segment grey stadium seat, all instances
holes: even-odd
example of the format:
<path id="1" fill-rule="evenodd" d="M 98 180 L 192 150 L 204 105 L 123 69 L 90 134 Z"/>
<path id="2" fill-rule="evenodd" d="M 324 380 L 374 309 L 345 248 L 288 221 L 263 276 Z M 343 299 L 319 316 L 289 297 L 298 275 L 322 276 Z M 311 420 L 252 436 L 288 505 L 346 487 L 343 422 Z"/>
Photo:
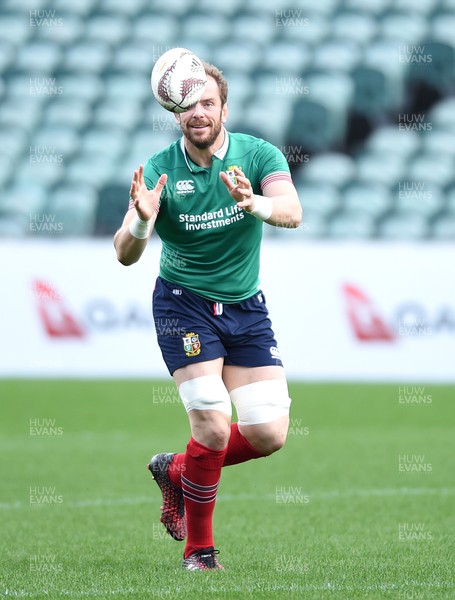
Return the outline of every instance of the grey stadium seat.
<path id="1" fill-rule="evenodd" d="M 455 51 L 455 43 L 437 40 L 436 42 L 434 38 L 427 38 L 421 41 L 419 50 L 414 53 L 409 60 L 416 61 L 410 63 L 409 75 L 409 79 L 423 82 L 437 90 L 442 95 L 452 94 L 454 75 Z"/>
<path id="2" fill-rule="evenodd" d="M 76 129 L 82 129 L 87 126 L 91 119 L 92 113 L 90 102 L 84 99 L 64 96 L 55 98 L 46 106 L 43 118 L 43 123 L 45 126 L 60 125 L 66 125 Z"/>
<path id="3" fill-rule="evenodd" d="M 96 8 L 97 0 L 79 0 L 76 2 L 71 3 L 71 12 L 77 15 L 82 17 L 86 17 Z M 68 4 L 67 0 L 54 0 L 53 7 L 59 14 L 64 13 L 68 11 Z"/>
<path id="4" fill-rule="evenodd" d="M 182 47 L 190 50 L 196 54 L 200 59 L 208 62 L 212 62 L 213 44 L 207 44 L 204 39 L 187 38 L 183 36 L 181 37 L 179 36 L 178 42 Z"/>
<path id="5" fill-rule="evenodd" d="M 93 122 L 100 126 L 118 126 L 122 127 L 126 130 L 130 131 L 135 128 L 138 123 L 142 122 L 143 114 L 141 99 L 131 98 L 114 98 L 106 97 L 96 108 L 93 112 Z"/>
<path id="6" fill-rule="evenodd" d="M 378 15 L 383 12 L 388 8 L 393 5 L 393 0 L 345 0 L 344 8 L 354 9 L 360 12 L 364 12 L 369 13 L 373 15 Z"/>
<path id="7" fill-rule="evenodd" d="M 423 181 L 406 180 L 399 183 L 399 187 L 395 192 L 395 197 L 394 206 L 399 213 L 406 213 L 410 215 L 419 214 L 430 220 L 441 212 L 445 203 L 445 197 L 440 187 L 431 182 Z"/>
<path id="8" fill-rule="evenodd" d="M 29 152 L 29 139 L 23 127 L 4 124 L 0 128 L 0 137 L 2 150 L 10 157 L 15 160 L 19 158 L 23 154 Z"/>
<path id="9" fill-rule="evenodd" d="M 433 239 L 441 241 L 446 241 L 455 242 L 455 216 L 445 216 L 437 220 L 433 225 L 432 229 Z"/>
<path id="10" fill-rule="evenodd" d="M 380 31 L 383 38 L 388 38 L 394 40 L 401 45 L 408 44 L 415 45 L 420 43 L 427 33 L 428 27 L 426 19 L 414 11 L 409 12 L 395 12 L 386 14 L 382 19 L 380 23 Z"/>
<path id="11" fill-rule="evenodd" d="M 431 110 L 429 114 L 429 120 L 433 125 L 439 129 L 455 133 L 455 98 L 449 97 L 436 104 Z"/>
<path id="12" fill-rule="evenodd" d="M 50 154 L 61 156 L 62 164 L 78 150 L 81 139 L 78 130 L 66 125 L 51 125 L 42 127 L 33 135 L 33 146 L 49 149 Z"/>
<path id="13" fill-rule="evenodd" d="M 302 182 L 309 181 L 323 181 L 339 187 L 346 184 L 355 177 L 356 170 L 354 160 L 347 155 L 339 153 L 324 153 L 310 158 L 309 164 L 305 166 Z"/>
<path id="14" fill-rule="evenodd" d="M 378 24 L 376 20 L 366 13 L 348 12 L 344 12 L 334 16 L 332 23 L 332 39 L 344 39 L 354 41 L 362 45 L 366 45 L 375 37 L 378 28 Z"/>
<path id="15" fill-rule="evenodd" d="M 32 130 L 40 120 L 42 113 L 42 111 L 40 103 L 31 102 L 29 96 L 25 97 L 12 98 L 3 100 L 0 112 L 0 125 L 6 124 L 9 125 L 16 125 L 28 130 Z"/>
<path id="16" fill-rule="evenodd" d="M 227 17 L 230 17 L 242 9 L 245 5 L 244 0 L 232 0 L 229 2 L 218 3 L 216 7 L 217 11 Z M 197 5 L 198 10 L 203 11 L 208 11 L 213 10 L 214 5 L 213 0 L 198 0 Z"/>
<path id="17" fill-rule="evenodd" d="M 308 94 L 300 94 L 300 98 L 295 104 L 293 117 L 288 134 L 289 143 L 297 144 L 301 143 L 311 152 L 320 151 L 328 149 L 333 145 L 339 143 L 345 136 L 347 125 L 348 108 L 352 100 L 353 88 L 351 78 L 341 73 L 323 73 L 309 76 L 304 82 L 308 89 Z"/>
<path id="18" fill-rule="evenodd" d="M 450 214 L 455 217 L 455 186 L 451 186 L 447 191 L 446 198 L 446 208 L 449 214 Z"/>
<path id="19" fill-rule="evenodd" d="M 114 161 L 107 154 L 91 153 L 86 153 L 79 156 L 70 162 L 66 170 L 66 174 L 65 182 L 73 184 L 86 184 L 95 188 L 99 188 L 111 179 L 115 166 Z"/>
<path id="20" fill-rule="evenodd" d="M 102 12 L 116 12 L 114 13 L 130 17 L 130 18 L 140 14 L 144 10 L 148 8 L 149 4 L 148 0 L 128 0 L 128 2 L 119 2 L 119 0 L 100 0 L 98 6 L 98 10 Z"/>
<path id="21" fill-rule="evenodd" d="M 268 97 L 264 95 L 259 102 L 247 105 L 242 114 L 243 121 L 250 127 L 262 132 L 261 136 L 277 146 L 281 146 L 285 141 L 285 132 L 291 119 L 292 110 L 290 104 L 285 103 L 278 97 L 272 95 Z"/>
<path id="22" fill-rule="evenodd" d="M 387 152 L 367 152 L 363 153 L 356 159 L 357 175 L 358 179 L 363 181 L 380 183 L 391 186 L 396 184 L 399 180 L 404 178 L 406 174 L 406 160 L 404 156 L 391 153 Z"/>
<path id="23" fill-rule="evenodd" d="M 261 13 L 256 13 L 242 14 L 236 17 L 230 22 L 229 35 L 229 39 L 238 39 L 242 41 L 246 39 L 252 41 L 265 48 L 273 44 L 273 40 L 277 33 L 277 28 L 275 24 L 268 14 Z"/>
<path id="24" fill-rule="evenodd" d="M 5 40 L 0 40 L 0 73 L 6 72 L 7 68 L 12 64 L 15 57 L 16 52 L 13 43 L 9 41 Z"/>
<path id="25" fill-rule="evenodd" d="M 117 13 L 113 14 L 94 15 L 87 21 L 85 29 L 85 38 L 88 40 L 95 40 L 105 42 L 113 46 L 117 45 L 130 38 L 130 21 Z"/>
<path id="26" fill-rule="evenodd" d="M 375 225 L 374 218 L 366 213 L 351 212 L 345 211 L 330 220 L 327 231 L 330 238 L 343 239 L 367 239 L 373 237 L 375 233 Z"/>
<path id="27" fill-rule="evenodd" d="M 302 234 L 301 236 L 301 240 L 309 240 L 313 239 L 322 238 L 327 235 L 327 220 L 318 213 L 307 210 L 304 209 L 302 224 L 299 228 Z"/>
<path id="28" fill-rule="evenodd" d="M 322 14 L 318 14 L 313 12 L 309 15 L 304 10 L 300 8 L 296 10 L 302 10 L 302 19 L 308 18 L 308 24 L 300 26 L 284 26 L 278 28 L 278 34 L 282 40 L 286 40 L 298 42 L 302 42 L 315 48 L 330 36 L 330 20 Z"/>
<path id="29" fill-rule="evenodd" d="M 84 35 L 85 23 L 81 17 L 76 14 L 67 12 L 61 13 L 57 8 L 56 12 L 62 19 L 62 26 L 58 27 L 39 27 L 36 33 L 37 39 L 46 40 L 60 44 L 62 48 L 72 44 L 79 40 Z"/>
<path id="30" fill-rule="evenodd" d="M 81 153 L 86 154 L 104 154 L 113 160 L 119 157 L 129 142 L 126 134 L 123 129 L 116 128 L 94 127 L 85 133 L 82 139 L 81 146 Z"/>
<path id="31" fill-rule="evenodd" d="M 22 47 L 31 36 L 34 30 L 34 27 L 30 26 L 30 22 L 26 13 L 22 12 L 8 14 L 2 15 L 0 21 L 0 40 L 9 42 L 16 47 Z"/>
<path id="32" fill-rule="evenodd" d="M 433 129 L 421 137 L 422 141 L 422 146 L 423 152 L 431 154 L 440 153 L 451 157 L 455 160 L 455 131 L 448 131 Z"/>
<path id="33" fill-rule="evenodd" d="M 301 42 L 289 40 L 283 40 L 265 47 L 263 53 L 261 64 L 262 68 L 267 69 L 274 70 L 277 74 L 284 70 L 289 73 L 293 73 L 298 76 L 310 65 L 312 57 L 312 53 L 307 45 Z"/>
<path id="34" fill-rule="evenodd" d="M 213 49 L 213 61 L 215 65 L 223 71 L 232 68 L 234 64 L 236 70 L 243 73 L 252 73 L 260 64 L 261 58 L 261 54 L 256 44 L 248 42 L 227 42 Z"/>
<path id="35" fill-rule="evenodd" d="M 128 208 L 129 198 L 128 200 L 130 178 L 123 183 L 109 182 L 99 191 L 99 199 L 96 212 L 94 235 L 107 235 L 112 236 L 121 225 L 125 214 Z"/>
<path id="36" fill-rule="evenodd" d="M 415 158 L 409 167 L 407 173 L 410 180 L 419 181 L 430 181 L 441 186 L 449 185 L 454 180 L 454 164 L 451 156 L 441 154 L 439 152 L 433 153 L 421 154 Z"/>
<path id="37" fill-rule="evenodd" d="M 153 0 L 153 8 L 159 13 L 163 14 L 168 13 L 177 17 L 181 18 L 192 8 L 191 4 L 191 0 L 187 0 L 185 3 L 180 0 Z M 149 5 L 151 4 L 149 1 Z"/>
<path id="38" fill-rule="evenodd" d="M 429 235 L 429 228 L 427 220 L 423 215 L 416 214 L 410 215 L 407 213 L 399 213 L 391 216 L 383 221 L 379 226 L 379 236 L 390 241 L 408 241 L 424 239 Z"/>
<path id="39" fill-rule="evenodd" d="M 25 218 L 21 216 L 15 215 L 7 215 L 4 217 L 0 218 L 0 238 L 19 238 L 28 234 L 30 227 L 29 221 Z"/>
<path id="40" fill-rule="evenodd" d="M 15 164 L 13 158 L 4 152 L 0 152 L 0 186 L 4 186 L 10 179 L 13 174 L 14 164 Z"/>
<path id="41" fill-rule="evenodd" d="M 404 97 L 404 81 L 405 65 L 399 61 L 398 50 L 396 41 L 388 40 L 379 40 L 366 48 L 363 63 L 353 70 L 352 76 L 355 84 L 355 91 L 353 107 L 356 111 L 369 117 L 382 114 L 402 105 Z"/>
<path id="42" fill-rule="evenodd" d="M 329 17 L 334 13 L 340 0 L 321 0 L 317 3 L 312 0 L 299 0 L 299 2 L 288 4 L 280 4 L 273 0 L 268 0 L 268 3 L 264 5 L 263 0 L 254 0 L 250 8 L 256 7 L 259 10 L 268 5 L 269 10 L 284 19 L 288 18 L 295 19 L 303 18 L 311 14 L 311 21 L 314 14 L 315 15 L 323 15 Z M 288 29 L 292 27 L 287 24 Z"/>
<path id="43" fill-rule="evenodd" d="M 354 182 L 346 187 L 343 193 L 343 209 L 352 213 L 367 214 L 375 218 L 384 216 L 390 209 L 392 205 L 392 198 L 388 187 L 383 184 L 372 182 L 361 181 L 359 182 Z"/>
<path id="44" fill-rule="evenodd" d="M 415 0 L 394 0 L 393 7 L 395 10 L 408 11 L 411 13 L 418 13 L 424 16 L 428 15 L 435 10 L 438 4 L 438 0 L 419 0 L 419 2 L 415 2 Z"/>
<path id="45" fill-rule="evenodd" d="M 112 99 L 117 99 L 126 100 L 129 98 L 133 100 L 143 100 L 150 96 L 151 99 L 151 89 L 149 77 L 144 77 L 142 73 L 134 73 L 110 74 L 105 77 L 105 85 L 106 97 Z"/>
<path id="46" fill-rule="evenodd" d="M 307 213 L 320 216 L 321 218 L 325 219 L 336 211 L 340 205 L 340 196 L 336 186 L 322 181 L 300 181 L 295 184 L 302 204 L 304 212 L 304 218 L 306 218 Z"/>
<path id="47" fill-rule="evenodd" d="M 62 75 L 58 77 L 58 81 L 61 86 L 66 97 L 70 97 L 74 99 L 81 99 L 94 102 L 100 98 L 104 93 L 104 85 L 102 80 L 94 74 L 83 72 Z"/>
<path id="48" fill-rule="evenodd" d="M 411 156 L 420 150 L 421 138 L 416 131 L 403 131 L 399 129 L 397 125 L 380 127 L 371 134 L 366 143 L 367 149 L 372 152 L 396 155 L 406 158 Z"/>
<path id="49" fill-rule="evenodd" d="M 24 69 L 30 73 L 40 72 L 47 73 L 52 73 L 59 64 L 62 57 L 62 51 L 59 45 L 51 41 L 34 41 L 22 47 L 18 52 L 16 59 L 15 66 L 20 69 Z"/>
<path id="50" fill-rule="evenodd" d="M 29 221 L 30 219 L 30 214 L 34 215 L 45 211 L 47 203 L 47 189 L 46 187 L 32 180 L 14 184 L 6 189 L 0 200 L 0 212 L 1 218 L 7 214 L 14 215 L 20 215 L 24 217 Z"/>
<path id="51" fill-rule="evenodd" d="M 133 24 L 131 35 L 131 39 L 139 43 L 146 42 L 152 44 L 155 55 L 153 62 L 155 62 L 160 55 L 179 44 L 173 43 L 179 34 L 179 25 L 175 16 L 171 14 L 155 13 L 147 13 L 138 17 Z"/>
<path id="52" fill-rule="evenodd" d="M 431 35 L 432 39 L 446 43 L 454 47 L 455 45 L 454 35 L 455 27 L 455 13 L 447 11 L 448 12 L 441 12 L 434 17 L 431 23 Z"/>
<path id="53" fill-rule="evenodd" d="M 23 185 L 18 185 L 14 186 L 8 190 L 8 199 L 12 206 L 10 212 L 0 215 L 0 234 L 13 235 L 16 228 L 15 236 L 39 235 L 39 230 L 48 219 L 54 217 L 47 212 L 47 190 L 33 182 L 24 182 Z"/>
<path id="54" fill-rule="evenodd" d="M 99 41 L 84 40 L 68 48 L 66 56 L 62 64 L 62 68 L 67 70 L 87 72 L 97 74 L 103 71 L 109 65 L 111 58 L 111 51 L 107 43 Z"/>
<path id="55" fill-rule="evenodd" d="M 56 77 L 40 71 L 35 71 L 32 76 L 26 72 L 18 71 L 8 77 L 7 95 L 9 99 L 20 100 L 25 96 L 29 96 L 29 102 L 36 107 L 42 106 L 53 98 L 63 95 L 63 89 Z"/>
<path id="56" fill-rule="evenodd" d="M 40 153 L 36 154 L 37 159 L 32 163 L 29 156 L 25 157 L 16 167 L 14 182 L 19 183 L 33 181 L 38 184 L 49 187 L 58 183 L 64 179 L 65 175 L 65 165 L 61 156 L 57 153 L 49 153 L 47 159 L 40 159 Z"/>
<path id="57" fill-rule="evenodd" d="M 146 44 L 141 44 L 134 41 L 118 47 L 112 61 L 111 66 L 112 69 L 123 70 L 130 72 L 134 71 L 143 72 L 149 77 L 151 73 L 154 62 L 153 52 L 148 49 Z"/>
<path id="58" fill-rule="evenodd" d="M 78 184 L 67 184 L 60 186 L 51 194 L 48 207 L 49 212 L 55 214 L 57 222 L 61 223 L 62 229 L 61 234 L 64 236 L 88 236 L 93 234 L 97 204 L 97 194 L 91 186 Z"/>
<path id="59" fill-rule="evenodd" d="M 332 40 L 323 43 L 314 49 L 312 68 L 319 69 L 326 71 L 342 71 L 347 72 L 357 66 L 361 59 L 361 54 L 358 44 L 350 40 Z"/>
<path id="60" fill-rule="evenodd" d="M 241 105 L 244 101 L 253 95 L 257 89 L 257 85 L 253 85 L 253 78 L 247 74 L 234 71 L 231 72 L 227 69 L 223 71 L 229 85 L 228 92 L 228 104 L 233 107 Z M 238 115 L 234 113 L 232 116 L 237 117 Z"/>

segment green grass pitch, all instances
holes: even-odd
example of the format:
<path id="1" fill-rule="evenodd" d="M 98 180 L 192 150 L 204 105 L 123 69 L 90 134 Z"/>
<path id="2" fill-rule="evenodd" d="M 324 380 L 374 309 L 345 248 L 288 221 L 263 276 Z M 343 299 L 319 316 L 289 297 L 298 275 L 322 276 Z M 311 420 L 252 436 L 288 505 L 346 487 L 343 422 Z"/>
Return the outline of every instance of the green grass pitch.
<path id="1" fill-rule="evenodd" d="M 330 599 L 427 599 L 454 598 L 455 462 L 454 442 L 455 388 L 448 386 L 419 386 L 291 383 L 293 403 L 290 435 L 286 447 L 271 457 L 224 469 L 215 514 L 215 540 L 225 572 L 184 572 L 180 565 L 184 545 L 168 538 L 159 522 L 160 494 L 145 466 L 152 454 L 162 451 L 183 451 L 189 436 L 187 418 L 170 381 L 5 381 L 0 382 L 1 412 L 0 429 L 1 493 L 0 502 L 0 598 L 138 599 L 275 599 L 279 598 Z"/>

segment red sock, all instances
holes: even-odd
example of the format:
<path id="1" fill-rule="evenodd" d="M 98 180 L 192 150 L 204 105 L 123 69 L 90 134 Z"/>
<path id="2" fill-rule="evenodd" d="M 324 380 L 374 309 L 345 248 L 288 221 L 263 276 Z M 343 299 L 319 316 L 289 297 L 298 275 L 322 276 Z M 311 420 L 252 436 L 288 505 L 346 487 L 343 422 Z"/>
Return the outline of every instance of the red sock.
<path id="1" fill-rule="evenodd" d="M 256 450 L 239 431 L 238 427 L 238 423 L 233 423 L 231 426 L 231 432 L 226 455 L 224 461 L 223 466 L 228 466 L 238 464 L 253 459 L 262 457 L 263 455 Z"/>
<path id="2" fill-rule="evenodd" d="M 175 454 L 170 464 L 169 465 L 167 473 L 172 483 L 177 487 L 181 488 L 181 475 L 185 467 L 185 463 L 186 455 L 184 452 L 179 454 Z"/>
<path id="3" fill-rule="evenodd" d="M 187 519 L 187 529 L 188 535 L 184 555 L 185 559 L 196 550 L 213 546 L 212 518 L 216 500 L 216 496 L 222 468 L 227 448 L 220 450 L 213 450 L 203 445 L 191 438 L 188 444 L 184 466 L 181 471 L 181 479 Z"/>
<path id="4" fill-rule="evenodd" d="M 253 459 L 259 458 L 263 456 L 254 448 L 238 430 L 238 422 L 231 424 L 231 432 L 226 454 L 223 463 L 223 467 L 238 464 Z M 181 454 L 176 454 L 169 466 L 168 473 L 170 479 L 174 485 L 181 488 L 181 475 L 185 468 L 186 453 Z"/>

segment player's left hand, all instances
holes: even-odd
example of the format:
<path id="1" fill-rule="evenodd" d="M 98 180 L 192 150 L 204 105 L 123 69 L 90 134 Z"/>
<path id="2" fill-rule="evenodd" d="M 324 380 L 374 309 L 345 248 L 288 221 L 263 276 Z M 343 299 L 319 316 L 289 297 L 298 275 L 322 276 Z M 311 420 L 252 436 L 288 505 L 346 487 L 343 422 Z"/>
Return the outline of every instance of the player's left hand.
<path id="1" fill-rule="evenodd" d="M 245 176 L 243 172 L 240 168 L 236 167 L 234 171 L 237 180 L 237 184 L 234 184 L 225 172 L 220 172 L 220 177 L 227 188 L 232 198 L 236 201 L 238 206 L 250 213 L 254 207 L 254 199 L 253 190 L 250 181 Z"/>

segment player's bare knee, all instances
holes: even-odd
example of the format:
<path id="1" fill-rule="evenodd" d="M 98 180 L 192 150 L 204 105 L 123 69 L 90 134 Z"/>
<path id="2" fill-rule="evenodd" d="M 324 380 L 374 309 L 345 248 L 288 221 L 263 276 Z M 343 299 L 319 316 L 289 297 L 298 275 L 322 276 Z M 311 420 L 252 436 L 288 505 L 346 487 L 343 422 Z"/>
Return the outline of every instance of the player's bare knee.
<path id="1" fill-rule="evenodd" d="M 259 425 L 250 426 L 243 429 L 241 432 L 253 447 L 264 456 L 268 456 L 281 449 L 284 445 L 287 437 L 288 419 L 284 417 L 275 422 Z"/>
<path id="2" fill-rule="evenodd" d="M 206 441 L 204 445 L 214 450 L 223 450 L 227 446 L 229 439 L 229 432 L 225 430 L 217 428 L 213 428 L 215 429 L 210 430 L 205 433 L 205 437 Z"/>
<path id="3" fill-rule="evenodd" d="M 225 448 L 228 443 L 230 435 L 230 419 L 223 413 L 217 411 L 203 410 L 191 410 L 188 414 L 190 422 L 192 435 L 198 442 L 214 450 L 220 450 Z"/>

